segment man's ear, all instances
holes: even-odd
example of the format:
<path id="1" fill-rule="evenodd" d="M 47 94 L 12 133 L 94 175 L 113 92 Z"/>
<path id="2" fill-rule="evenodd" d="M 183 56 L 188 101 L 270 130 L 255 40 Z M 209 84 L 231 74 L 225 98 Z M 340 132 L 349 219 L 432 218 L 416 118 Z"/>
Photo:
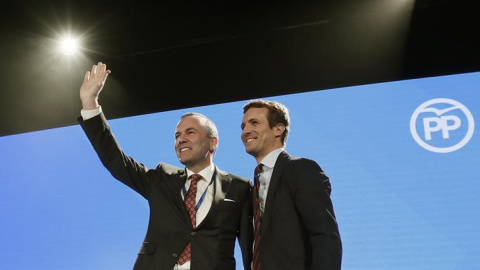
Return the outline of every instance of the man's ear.
<path id="1" fill-rule="evenodd" d="M 273 129 L 275 136 L 276 137 L 281 137 L 285 130 L 285 128 L 284 124 L 280 123 L 278 123 Z"/>
<path id="2" fill-rule="evenodd" d="M 218 145 L 218 138 L 216 137 L 211 137 L 209 141 L 209 150 L 212 154 L 214 152 Z"/>

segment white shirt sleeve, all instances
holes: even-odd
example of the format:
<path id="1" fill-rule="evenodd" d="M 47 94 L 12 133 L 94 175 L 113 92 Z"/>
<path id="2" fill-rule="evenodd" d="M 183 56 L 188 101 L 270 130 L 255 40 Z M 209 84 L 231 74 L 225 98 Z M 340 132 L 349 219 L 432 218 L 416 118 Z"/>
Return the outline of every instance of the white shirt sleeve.
<path id="1" fill-rule="evenodd" d="M 81 115 L 83 119 L 83 120 L 87 120 L 96 116 L 103 112 L 101 106 L 100 106 L 96 108 L 91 110 L 86 110 L 82 109 L 81 111 Z"/>

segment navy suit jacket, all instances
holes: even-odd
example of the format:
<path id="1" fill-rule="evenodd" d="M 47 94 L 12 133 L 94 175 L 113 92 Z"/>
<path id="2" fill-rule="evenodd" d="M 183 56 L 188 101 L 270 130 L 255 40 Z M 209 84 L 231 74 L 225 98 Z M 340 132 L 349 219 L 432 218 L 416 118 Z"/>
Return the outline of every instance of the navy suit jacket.
<path id="1" fill-rule="evenodd" d="M 261 270 L 300 270 L 304 269 L 313 270 L 341 270 L 342 250 L 342 245 L 339 231 L 330 195 L 331 187 L 329 179 L 318 164 L 311 159 L 292 157 L 284 150 L 279 156 L 274 166 L 264 211 L 262 217 L 261 240 L 259 245 Z"/>
<path id="2" fill-rule="evenodd" d="M 79 116 L 78 121 L 83 129 L 103 164 L 114 177 L 141 195 L 149 202 L 150 216 L 147 232 L 139 252 L 133 269 L 172 270 L 184 248 L 191 242 L 191 270 L 234 270 L 236 265 L 234 254 L 235 240 L 239 240 L 245 270 L 251 270 L 251 252 L 253 239 L 252 230 L 252 197 L 250 180 L 215 169 L 213 186 L 214 190 L 214 199 L 211 207 L 205 219 L 193 229 L 181 196 L 181 190 L 186 180 L 186 169 L 161 163 L 155 169 L 150 169 L 125 154 L 122 150 L 111 131 L 103 113 L 95 117 L 84 121 Z"/>

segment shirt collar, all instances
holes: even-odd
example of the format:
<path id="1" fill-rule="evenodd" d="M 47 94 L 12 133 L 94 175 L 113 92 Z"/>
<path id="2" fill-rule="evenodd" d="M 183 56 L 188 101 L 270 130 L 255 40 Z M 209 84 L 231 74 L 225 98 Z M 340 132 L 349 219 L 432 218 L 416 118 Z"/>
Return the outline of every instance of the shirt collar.
<path id="1" fill-rule="evenodd" d="M 273 168 L 278 157 L 281 152 L 284 151 L 284 148 L 278 148 L 268 153 L 261 162 L 261 164 L 270 168 Z"/>
<path id="2" fill-rule="evenodd" d="M 215 167 L 214 163 L 211 163 L 211 164 L 199 172 L 198 174 L 202 176 L 202 178 L 201 180 L 209 182 L 213 175 L 215 168 Z M 189 179 L 189 178 L 194 172 L 187 168 L 186 167 L 187 175 L 187 179 Z"/>

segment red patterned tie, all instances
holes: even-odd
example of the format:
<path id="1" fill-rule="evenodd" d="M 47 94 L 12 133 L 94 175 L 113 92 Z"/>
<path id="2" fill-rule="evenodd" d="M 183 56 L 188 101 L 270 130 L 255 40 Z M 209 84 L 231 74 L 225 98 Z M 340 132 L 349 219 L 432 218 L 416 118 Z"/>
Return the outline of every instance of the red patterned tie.
<path id="1" fill-rule="evenodd" d="M 190 177 L 191 181 L 190 187 L 184 200 L 185 205 L 189 215 L 193 228 L 197 227 L 196 226 L 196 204 L 197 182 L 202 178 L 199 174 L 194 174 Z M 182 265 L 191 259 L 191 243 L 189 243 L 182 253 L 178 260 L 178 265 Z"/>
<path id="2" fill-rule="evenodd" d="M 254 173 L 253 205 L 254 211 L 254 237 L 253 260 L 253 270 L 259 270 L 261 265 L 259 259 L 259 255 L 258 248 L 260 240 L 261 218 L 260 209 L 259 186 L 260 185 L 259 180 L 260 173 L 262 172 L 262 168 L 263 164 L 260 164 L 256 166 Z"/>

